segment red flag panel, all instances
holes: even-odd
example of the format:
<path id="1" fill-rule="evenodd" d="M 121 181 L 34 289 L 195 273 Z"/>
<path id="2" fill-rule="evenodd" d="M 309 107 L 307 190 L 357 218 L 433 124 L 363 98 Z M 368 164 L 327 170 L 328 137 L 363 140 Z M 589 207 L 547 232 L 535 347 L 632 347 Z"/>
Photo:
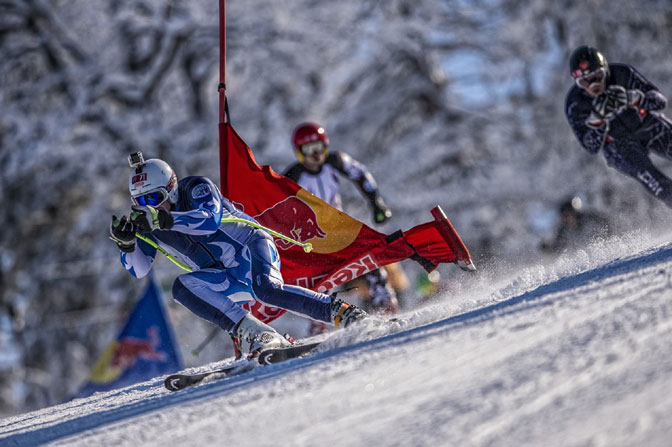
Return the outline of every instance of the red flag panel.
<path id="1" fill-rule="evenodd" d="M 236 205 L 255 218 L 263 225 L 298 241 L 312 243 L 313 250 L 308 253 L 298 246 L 276 238 L 276 244 L 282 260 L 282 271 L 285 282 L 324 292 L 380 267 L 409 257 L 421 263 L 426 270 L 431 271 L 439 264 L 458 261 L 471 267 L 469 253 L 445 215 L 438 207 L 431 211 L 436 220 L 412 228 L 408 231 L 385 235 L 329 205 L 300 187 L 289 179 L 276 173 L 268 166 L 258 166 L 250 149 L 228 123 L 220 123 L 220 169 L 222 193 Z M 257 303 L 254 308 L 255 315 L 267 321 L 277 318 L 277 312 L 260 309 Z"/>

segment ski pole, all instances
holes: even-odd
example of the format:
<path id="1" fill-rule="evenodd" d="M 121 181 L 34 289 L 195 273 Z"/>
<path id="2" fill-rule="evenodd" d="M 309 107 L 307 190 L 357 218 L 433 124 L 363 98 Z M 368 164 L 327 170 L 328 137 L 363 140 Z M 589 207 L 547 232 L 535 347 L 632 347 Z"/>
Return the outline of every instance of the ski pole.
<path id="1" fill-rule="evenodd" d="M 171 261 L 179 267 L 189 272 L 193 272 L 193 269 L 186 265 L 170 254 L 164 249 L 157 244 L 157 243 L 150 239 L 137 233 L 135 235 L 137 238 L 142 240 L 158 250 L 162 253 Z"/>
<path id="2" fill-rule="evenodd" d="M 241 218 L 222 218 L 221 222 L 233 222 L 246 224 L 265 231 L 274 236 L 294 244 L 302 247 L 306 253 L 312 252 L 312 244 L 308 243 L 303 243 L 261 225 Z M 158 250 L 166 256 L 171 261 L 179 267 L 189 272 L 194 271 L 190 267 L 183 263 L 173 256 L 151 239 L 136 232 L 135 236 Z"/>
<path id="3" fill-rule="evenodd" d="M 608 135 L 610 128 L 610 123 L 608 120 L 605 124 L 605 130 L 603 138 L 599 149 L 598 152 L 602 151 L 606 143 L 608 136 Z"/>
<path id="4" fill-rule="evenodd" d="M 193 350 L 192 351 L 192 355 L 196 357 L 200 354 L 201 350 L 211 342 L 220 331 L 220 327 L 215 327 L 201 343 Z"/>
<path id="5" fill-rule="evenodd" d="M 239 218 L 222 218 L 221 222 L 231 222 L 242 223 L 265 231 L 274 236 L 294 244 L 302 247 L 306 253 L 312 252 L 312 244 L 308 243 L 303 243 L 288 237 L 271 229 L 245 219 Z"/>

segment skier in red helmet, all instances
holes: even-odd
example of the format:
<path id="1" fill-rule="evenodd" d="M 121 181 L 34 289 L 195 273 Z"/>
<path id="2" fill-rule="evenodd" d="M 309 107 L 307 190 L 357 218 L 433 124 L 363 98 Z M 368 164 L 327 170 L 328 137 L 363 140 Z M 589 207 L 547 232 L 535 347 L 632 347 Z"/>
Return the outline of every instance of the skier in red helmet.
<path id="1" fill-rule="evenodd" d="M 340 177 L 344 176 L 354 183 L 369 202 L 373 215 L 373 219 L 376 224 L 381 224 L 388 220 L 392 214 L 380 195 L 375 180 L 366 167 L 343 152 L 329 151 L 329 137 L 323 126 L 313 122 L 304 122 L 296 127 L 292 135 L 293 148 L 298 161 L 286 170 L 285 175 L 306 190 L 338 209 L 342 211 L 342 202 L 339 190 Z M 388 284 L 387 271 L 382 268 L 368 273 L 364 276 L 370 297 L 369 304 L 371 309 L 389 313 L 397 313 L 399 305 L 395 290 Z"/>
<path id="2" fill-rule="evenodd" d="M 382 224 L 390 218 L 392 214 L 379 194 L 376 182 L 367 168 L 344 152 L 329 151 L 329 138 L 325 129 L 317 123 L 307 122 L 297 126 L 292 135 L 292 141 L 298 161 L 287 170 L 285 175 L 310 192 L 336 208 L 343 209 L 339 192 L 339 174 L 344 176 L 356 184 L 362 193 L 368 200 L 372 208 L 374 221 L 378 224 Z"/>

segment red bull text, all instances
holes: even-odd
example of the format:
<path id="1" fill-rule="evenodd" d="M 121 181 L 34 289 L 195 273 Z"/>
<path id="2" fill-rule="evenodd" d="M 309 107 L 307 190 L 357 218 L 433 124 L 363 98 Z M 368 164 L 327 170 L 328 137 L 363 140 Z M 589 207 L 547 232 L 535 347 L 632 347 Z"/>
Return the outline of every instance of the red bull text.
<path id="1" fill-rule="evenodd" d="M 296 285 L 315 290 L 314 287 L 318 284 L 320 284 L 316 291 L 323 293 L 339 285 L 344 284 L 361 276 L 370 271 L 376 270 L 380 267 L 375 261 L 372 256 L 367 254 L 367 255 L 345 266 L 328 276 L 324 275 L 309 277 L 297 278 Z"/>

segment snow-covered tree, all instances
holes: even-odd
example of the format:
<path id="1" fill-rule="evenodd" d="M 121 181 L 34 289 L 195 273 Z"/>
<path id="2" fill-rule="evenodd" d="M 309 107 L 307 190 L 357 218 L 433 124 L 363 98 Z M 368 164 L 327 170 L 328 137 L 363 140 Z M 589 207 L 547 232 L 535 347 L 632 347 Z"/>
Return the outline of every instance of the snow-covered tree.
<path id="1" fill-rule="evenodd" d="M 626 178 L 606 168 L 602 158 L 588 155 L 579 147 L 564 119 L 564 95 L 571 84 L 566 61 L 573 47 L 587 42 L 600 48 L 609 60 L 631 62 L 666 94 L 672 93 L 672 64 L 667 57 L 672 5 L 662 0 L 618 4 L 606 1 L 410 0 L 300 0 L 289 2 L 254 0 L 227 4 L 227 89 L 233 125 L 253 149 L 258 161 L 281 171 L 293 161 L 290 132 L 302 120 L 316 120 L 326 126 L 334 149 L 345 150 L 371 168 L 395 216 L 385 229 L 405 228 L 429 219 L 428 209 L 441 204 L 478 261 L 487 249 L 500 266 L 537 258 L 542 234 L 533 231 L 528 218 L 535 209 L 553 209 L 570 194 L 581 193 L 589 205 L 608 213 L 621 230 L 658 225 L 670 212 Z M 117 265 L 117 248 L 106 239 L 111 215 L 128 212 L 127 153 L 137 150 L 169 161 L 181 175 L 203 174 L 218 180 L 217 93 L 219 52 L 217 1 L 129 0 L 86 1 L 6 0 L 0 2 L 0 188 L 2 317 L 14 321 L 12 341 L 23 353 L 3 364 L 2 393 L 14 396 L 2 411 L 19 411 L 47 404 L 40 389 L 47 389 L 55 402 L 75 390 L 116 328 L 121 313 L 132 305 L 142 286 Z M 369 219 L 363 204 L 345 210 L 358 217 Z M 346 189 L 346 203 L 360 203 L 356 192 Z M 167 266 L 162 277 L 168 284 L 176 271 Z M 52 377 L 70 377 L 64 385 L 54 385 Z"/>

